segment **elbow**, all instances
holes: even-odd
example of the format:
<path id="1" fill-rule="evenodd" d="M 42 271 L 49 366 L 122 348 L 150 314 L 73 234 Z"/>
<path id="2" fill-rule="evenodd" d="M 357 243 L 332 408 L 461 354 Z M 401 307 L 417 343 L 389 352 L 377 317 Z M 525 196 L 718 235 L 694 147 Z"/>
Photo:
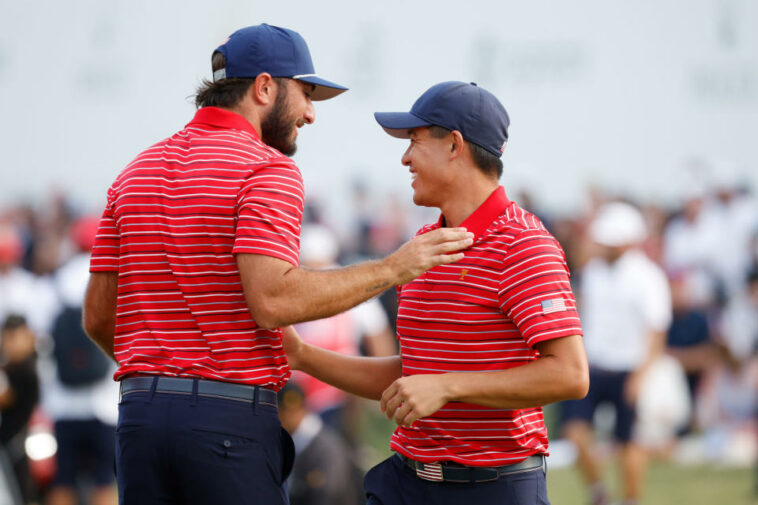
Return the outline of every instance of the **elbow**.
<path id="1" fill-rule="evenodd" d="M 97 311 L 87 310 L 85 306 L 82 316 L 82 327 L 90 339 L 96 342 L 100 341 L 103 337 L 109 333 L 109 329 L 112 329 L 114 325 L 114 321 L 97 315 Z"/>
<path id="2" fill-rule="evenodd" d="M 584 376 L 576 379 L 573 383 L 569 393 L 569 399 L 576 400 L 585 398 L 588 393 L 589 389 L 589 379 L 588 374 Z"/>
<path id="3" fill-rule="evenodd" d="M 249 311 L 257 327 L 270 330 L 286 326 L 291 323 L 285 319 L 286 312 L 283 309 L 282 305 L 272 298 L 257 300 L 248 305 Z"/>
<path id="4" fill-rule="evenodd" d="M 564 400 L 574 400 L 583 399 L 588 394 L 589 386 L 589 373 L 586 364 L 583 366 L 578 366 L 567 373 L 566 381 L 564 383 L 566 387 Z"/>

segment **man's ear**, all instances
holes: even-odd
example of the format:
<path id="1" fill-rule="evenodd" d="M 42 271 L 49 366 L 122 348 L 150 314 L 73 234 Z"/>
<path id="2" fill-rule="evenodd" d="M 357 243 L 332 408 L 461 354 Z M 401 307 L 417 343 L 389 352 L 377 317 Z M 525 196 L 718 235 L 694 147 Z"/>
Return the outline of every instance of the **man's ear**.
<path id="1" fill-rule="evenodd" d="M 255 79 L 248 92 L 252 94 L 251 97 L 255 103 L 262 105 L 267 105 L 274 102 L 277 91 L 277 84 L 271 75 L 265 72 L 258 75 Z"/>
<path id="2" fill-rule="evenodd" d="M 450 141 L 448 145 L 450 149 L 449 154 L 449 158 L 451 161 L 461 156 L 463 152 L 466 142 L 463 138 L 461 133 L 456 130 L 452 130 L 449 136 Z"/>

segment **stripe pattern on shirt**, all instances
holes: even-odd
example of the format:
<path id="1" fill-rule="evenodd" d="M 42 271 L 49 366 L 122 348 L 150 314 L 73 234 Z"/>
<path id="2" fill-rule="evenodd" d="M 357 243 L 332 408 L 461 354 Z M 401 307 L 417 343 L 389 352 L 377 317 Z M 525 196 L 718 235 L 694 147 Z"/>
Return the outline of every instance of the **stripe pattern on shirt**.
<path id="1" fill-rule="evenodd" d="M 290 374 L 282 348 L 280 331 L 259 329 L 252 319 L 243 294 L 235 253 L 263 254 L 297 265 L 304 194 L 301 174 L 293 161 L 261 142 L 252 127 L 239 127 L 245 119 L 223 109 L 202 108 L 184 130 L 144 151 L 123 170 L 109 190 L 91 261 L 91 272 L 118 271 L 118 302 L 114 348 L 119 367 L 115 379 L 133 373 L 196 377 L 281 388 Z"/>
<path id="2" fill-rule="evenodd" d="M 520 366 L 538 358 L 534 345 L 545 340 L 581 334 L 581 327 L 569 281 L 569 274 L 562 248 L 535 216 L 521 209 L 514 202 L 507 202 L 505 208 L 465 252 L 465 258 L 455 263 L 436 267 L 400 288 L 397 327 L 401 348 L 404 375 L 462 372 L 493 372 Z M 398 427 L 391 440 L 392 449 L 418 461 L 428 462 L 448 460 L 474 466 L 498 466 L 518 462 L 533 454 L 546 454 L 548 442 L 542 409 L 534 408 L 512 410 L 492 408 L 460 402 L 450 402 L 431 416 L 417 420 L 410 428 Z M 565 310 L 544 312 L 542 301 L 561 299 Z M 440 223 L 423 227 L 419 235 L 439 227 Z"/>

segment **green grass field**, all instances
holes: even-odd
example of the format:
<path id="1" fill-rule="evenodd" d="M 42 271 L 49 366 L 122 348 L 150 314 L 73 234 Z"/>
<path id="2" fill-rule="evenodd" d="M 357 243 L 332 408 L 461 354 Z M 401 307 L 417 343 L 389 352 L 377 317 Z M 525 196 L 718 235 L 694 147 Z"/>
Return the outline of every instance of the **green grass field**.
<path id="1" fill-rule="evenodd" d="M 641 505 L 758 505 L 758 498 L 755 494 L 755 471 L 747 468 L 731 469 L 718 468 L 710 466 L 678 466 L 662 462 L 653 462 L 648 470 L 645 494 Z M 574 467 L 561 469 L 548 470 L 548 485 L 549 497 L 552 505 L 584 505 L 588 503 L 581 475 Z M 618 490 L 615 468 L 608 468 L 606 481 L 613 489 Z"/>

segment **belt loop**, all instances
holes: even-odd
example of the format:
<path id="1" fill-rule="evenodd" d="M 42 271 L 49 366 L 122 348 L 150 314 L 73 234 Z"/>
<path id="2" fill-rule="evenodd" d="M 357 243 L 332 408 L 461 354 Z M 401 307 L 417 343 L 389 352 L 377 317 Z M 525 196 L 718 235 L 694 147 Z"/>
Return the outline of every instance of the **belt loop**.
<path id="1" fill-rule="evenodd" d="M 157 375 L 153 377 L 150 390 L 150 394 L 149 401 L 146 403 L 151 403 L 153 399 L 156 392 L 159 376 Z"/>
<path id="2" fill-rule="evenodd" d="M 199 380 L 198 378 L 193 378 L 192 381 L 193 381 L 192 386 L 192 392 L 190 405 L 193 407 L 197 405 L 198 400 Z"/>
<path id="3" fill-rule="evenodd" d="M 254 393 L 252 405 L 253 409 L 254 415 L 258 415 L 259 392 L 259 388 L 258 386 L 254 386 Z"/>

